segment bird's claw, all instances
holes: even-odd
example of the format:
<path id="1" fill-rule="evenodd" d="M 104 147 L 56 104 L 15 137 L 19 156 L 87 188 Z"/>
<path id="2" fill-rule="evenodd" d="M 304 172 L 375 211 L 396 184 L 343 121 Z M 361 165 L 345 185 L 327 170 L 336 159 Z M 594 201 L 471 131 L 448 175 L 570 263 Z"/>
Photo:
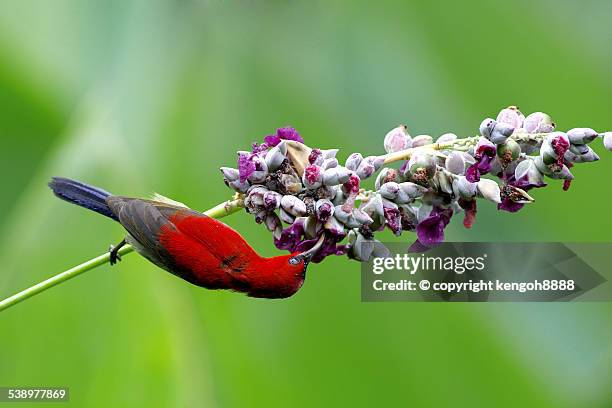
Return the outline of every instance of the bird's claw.
<path id="1" fill-rule="evenodd" d="M 118 252 L 120 248 L 120 246 L 115 246 L 111 244 L 109 247 L 110 261 L 110 265 L 114 265 L 119 261 L 121 261 L 121 257 Z"/>

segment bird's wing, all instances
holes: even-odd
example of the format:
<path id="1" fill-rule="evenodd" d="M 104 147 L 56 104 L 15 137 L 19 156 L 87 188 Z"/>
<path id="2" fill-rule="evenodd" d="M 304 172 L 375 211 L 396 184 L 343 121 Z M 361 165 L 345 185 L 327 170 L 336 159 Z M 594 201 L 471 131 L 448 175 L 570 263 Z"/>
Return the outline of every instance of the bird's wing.
<path id="1" fill-rule="evenodd" d="M 107 203 L 113 212 L 119 219 L 119 221 L 134 239 L 144 247 L 155 252 L 158 255 L 164 255 L 164 249 L 160 244 L 157 235 L 162 228 L 175 228 L 160 212 L 150 201 L 124 197 L 114 196 L 107 198 Z"/>
<path id="2" fill-rule="evenodd" d="M 163 203 L 171 206 L 189 208 L 185 204 L 162 195 L 158 193 L 154 193 L 150 198 L 152 202 L 153 201 Z"/>
<path id="3" fill-rule="evenodd" d="M 254 256 L 258 256 L 241 235 L 226 224 L 191 209 L 162 202 L 114 196 L 107 199 L 109 206 L 118 217 L 120 222 L 135 240 L 146 250 L 150 251 L 154 259 L 149 258 L 157 264 L 174 273 L 178 270 L 181 277 L 193 282 L 205 278 L 210 280 L 204 284 L 200 281 L 196 284 L 212 288 L 218 288 L 228 284 L 229 280 L 241 279 L 237 277 L 227 276 L 237 274 Z M 205 271 L 207 276 L 188 276 L 192 274 L 201 275 Z"/>
<path id="4" fill-rule="evenodd" d="M 257 254 L 253 249 L 239 233 L 224 223 L 198 212 L 188 209 L 174 209 L 166 207 L 159 207 L 160 212 L 166 216 L 181 233 L 196 241 L 211 252 L 215 254 L 235 254 L 237 258 L 250 257 Z"/>

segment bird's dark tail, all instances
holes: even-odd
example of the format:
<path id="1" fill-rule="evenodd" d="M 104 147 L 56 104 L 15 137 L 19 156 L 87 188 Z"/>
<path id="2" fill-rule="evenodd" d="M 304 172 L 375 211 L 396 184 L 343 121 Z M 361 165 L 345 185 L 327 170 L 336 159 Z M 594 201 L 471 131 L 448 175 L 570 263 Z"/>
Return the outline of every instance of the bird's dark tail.
<path id="1" fill-rule="evenodd" d="M 70 179 L 58 177 L 53 177 L 48 185 L 52 190 L 55 195 L 61 199 L 99 213 L 115 220 L 118 221 L 118 217 L 112 212 L 105 199 L 112 195 L 104 190 Z"/>

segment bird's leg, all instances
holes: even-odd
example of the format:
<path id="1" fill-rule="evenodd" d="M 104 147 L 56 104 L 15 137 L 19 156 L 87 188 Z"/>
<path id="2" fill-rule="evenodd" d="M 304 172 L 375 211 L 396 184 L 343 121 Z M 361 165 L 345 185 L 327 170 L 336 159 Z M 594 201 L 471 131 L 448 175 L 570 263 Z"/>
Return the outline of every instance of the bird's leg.
<path id="1" fill-rule="evenodd" d="M 126 241 L 124 238 L 120 243 L 115 246 L 111 244 L 109 248 L 110 258 L 110 264 L 113 265 L 117 263 L 117 261 L 121 261 L 121 258 L 118 252 L 125 244 L 126 246 Z"/>

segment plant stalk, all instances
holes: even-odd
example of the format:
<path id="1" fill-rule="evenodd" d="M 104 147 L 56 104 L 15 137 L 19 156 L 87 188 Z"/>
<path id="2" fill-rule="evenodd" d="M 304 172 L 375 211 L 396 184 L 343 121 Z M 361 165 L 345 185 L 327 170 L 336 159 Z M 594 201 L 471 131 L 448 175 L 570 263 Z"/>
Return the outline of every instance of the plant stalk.
<path id="1" fill-rule="evenodd" d="M 106 253 L 99 256 L 74 267 L 58 274 L 5 299 L 0 302 L 0 312 L 18 303 L 70 279 L 71 279 L 104 264 L 108 263 L 110 259 L 110 254 Z M 232 199 L 222 203 L 204 212 L 207 216 L 218 219 L 229 215 L 240 210 L 243 206 L 243 199 L 240 195 L 236 195 Z M 119 255 L 125 255 L 134 251 L 134 247 L 126 245 L 119 250 Z"/>
<path id="2" fill-rule="evenodd" d="M 461 138 L 450 142 L 444 143 L 434 143 L 407 149 L 380 156 L 384 158 L 384 164 L 387 164 L 399 161 L 409 160 L 412 154 L 417 151 L 428 151 L 432 154 L 437 155 L 439 150 L 458 150 L 463 151 L 467 150 L 471 147 L 475 146 L 480 138 L 480 136 L 475 136 L 471 137 Z M 543 139 L 550 133 L 538 133 L 530 134 L 522 132 L 513 134 L 510 138 L 511 138 L 518 142 L 529 142 L 541 144 Z"/>

